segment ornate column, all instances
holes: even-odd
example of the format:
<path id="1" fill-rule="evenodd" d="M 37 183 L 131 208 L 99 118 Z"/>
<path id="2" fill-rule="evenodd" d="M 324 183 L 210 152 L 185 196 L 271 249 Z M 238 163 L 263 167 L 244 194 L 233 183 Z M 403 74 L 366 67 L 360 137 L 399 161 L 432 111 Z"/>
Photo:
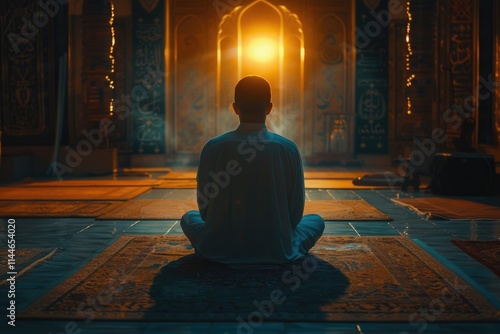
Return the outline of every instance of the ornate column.
<path id="1" fill-rule="evenodd" d="M 388 13 L 388 0 L 376 1 L 356 0 L 356 52 L 355 133 L 355 154 L 388 154 L 388 60 L 388 25 L 385 21 L 390 20 L 390 16 L 381 14 L 384 10 Z"/>
<path id="2" fill-rule="evenodd" d="M 478 2 L 473 0 L 446 0 L 439 3 L 439 40 L 437 53 L 439 68 L 438 82 L 439 92 L 437 113 L 438 125 L 445 131 L 447 149 L 454 149 L 453 140 L 459 137 L 461 129 L 466 120 L 474 119 L 477 125 L 477 103 L 478 69 L 477 53 L 479 49 L 477 38 L 478 23 L 477 12 Z M 477 126 L 473 135 L 473 146 L 477 145 Z"/>
<path id="3" fill-rule="evenodd" d="M 132 43 L 133 55 L 133 87 L 131 93 L 131 97 L 133 101 L 133 130 L 134 152 L 142 154 L 156 154 L 165 152 L 165 76 L 165 27 L 166 21 L 165 12 L 166 1 L 159 1 L 133 0 L 132 10 L 133 30 L 133 39 Z"/>

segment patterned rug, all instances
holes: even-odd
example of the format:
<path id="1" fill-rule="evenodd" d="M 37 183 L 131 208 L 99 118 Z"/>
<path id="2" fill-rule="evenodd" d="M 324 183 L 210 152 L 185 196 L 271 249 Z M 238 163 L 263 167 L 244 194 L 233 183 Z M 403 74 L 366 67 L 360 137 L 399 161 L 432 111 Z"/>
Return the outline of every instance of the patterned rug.
<path id="1" fill-rule="evenodd" d="M 41 187 L 0 187 L 0 200 L 7 200 L 11 201 L 22 200 L 56 200 L 65 201 L 70 200 L 74 201 L 81 200 L 111 201 L 116 200 L 126 200 L 134 198 L 148 191 L 151 187 L 142 186 L 130 187 L 108 186 L 96 187 L 63 187 L 59 186 L 49 187 Z"/>
<path id="2" fill-rule="evenodd" d="M 167 167 L 135 167 L 131 168 L 123 168 L 122 171 L 124 173 L 167 173 L 172 172 L 172 169 Z"/>
<path id="3" fill-rule="evenodd" d="M 196 200 L 163 200 L 165 199 L 153 200 L 140 199 L 126 202 L 106 213 L 97 217 L 98 220 L 135 219 L 139 220 L 180 219 L 184 213 L 190 210 L 198 210 Z M 348 221 L 375 220 L 392 220 L 392 218 L 380 211 L 363 200 L 315 200 L 305 202 L 304 214 L 315 213 L 323 217 L 324 220 Z"/>
<path id="4" fill-rule="evenodd" d="M 457 240 L 450 240 L 457 246 L 464 251 L 473 258 L 484 265 L 498 276 L 500 277 L 500 241 L 498 240 L 487 241 Z"/>
<path id="5" fill-rule="evenodd" d="M 160 179 L 193 179 L 193 181 L 196 177 L 197 172 L 195 171 L 171 171 L 173 172 L 169 172 L 157 178 Z"/>
<path id="6" fill-rule="evenodd" d="M 312 200 L 305 202 L 304 214 L 316 213 L 321 216 L 324 220 L 337 221 L 392 221 L 391 217 L 383 213 L 373 206 L 363 200 Z"/>
<path id="7" fill-rule="evenodd" d="M 80 201 L 0 201 L 0 217 L 10 218 L 15 217 L 33 217 L 56 218 L 69 217 L 73 218 L 80 217 L 96 217 L 104 214 L 118 207 L 122 202 Z"/>
<path id="8" fill-rule="evenodd" d="M 308 189 L 362 189 L 385 188 L 391 188 L 392 186 L 386 184 L 372 185 L 374 184 L 366 185 L 355 185 L 352 179 L 305 179 L 305 188 Z M 154 186 L 154 188 L 163 189 L 196 189 L 197 183 L 195 179 L 185 178 L 173 178 L 171 179 L 165 179 L 163 183 L 159 185 Z"/>
<path id="9" fill-rule="evenodd" d="M 392 188 L 388 184 L 382 185 L 357 185 L 353 183 L 353 179 L 305 179 L 305 188 L 308 189 L 363 189 L 386 188 Z"/>
<path id="10" fill-rule="evenodd" d="M 428 219 L 443 219 L 458 220 L 462 219 L 471 220 L 495 220 L 500 219 L 500 207 L 462 199 L 436 198 L 414 198 L 392 199 L 395 203 L 411 208 Z"/>
<path id="11" fill-rule="evenodd" d="M 438 308 L 439 312 L 432 313 L 433 321 L 459 321 L 500 320 L 493 305 L 463 280 L 432 257 L 423 249 L 406 237 L 368 237 L 328 236 L 322 237 L 309 256 L 293 264 L 283 265 L 224 266 L 196 258 L 184 236 L 124 235 L 72 276 L 35 301 L 19 314 L 17 318 L 101 320 L 184 321 L 216 321 L 247 322 L 248 326 L 265 321 L 385 321 L 424 321 L 429 312 Z M 99 303 L 85 307 L 86 300 Z"/>
<path id="12" fill-rule="evenodd" d="M 305 170 L 304 173 L 304 178 L 307 179 L 345 179 L 352 180 L 358 177 L 363 175 L 363 172 L 344 171 L 326 170 Z"/>
<path id="13" fill-rule="evenodd" d="M 26 248 L 16 248 L 14 255 L 15 260 L 14 267 L 10 268 L 8 263 L 9 255 L 7 249 L 0 250 L 0 256 L 4 259 L 0 264 L 0 285 L 4 285 L 7 281 L 5 280 L 12 275 L 6 273 L 14 271 L 16 272 L 16 279 L 18 278 L 42 262 L 47 260 L 55 255 L 59 249 Z"/>
<path id="14" fill-rule="evenodd" d="M 154 200 L 139 199 L 137 200 L 127 201 L 115 209 L 97 217 L 98 220 L 127 220 L 131 219 L 140 220 L 167 220 L 165 219 L 177 220 L 181 218 L 183 214 L 190 210 L 198 210 L 196 200 L 167 199 L 169 200 L 162 199 Z"/>
<path id="15" fill-rule="evenodd" d="M 154 186 L 154 188 L 159 189 L 196 189 L 197 185 L 197 181 L 194 179 L 165 179 L 161 184 Z"/>
<path id="16" fill-rule="evenodd" d="M 404 178 L 395 173 L 387 171 L 382 173 L 371 173 L 363 175 L 359 177 L 354 178 L 353 183 L 357 186 L 363 186 L 361 185 L 370 186 L 384 186 L 401 187 L 404 181 Z"/>
<path id="17" fill-rule="evenodd" d="M 323 170 L 305 170 L 304 175 L 305 179 L 347 179 L 351 180 L 364 175 L 366 173 L 363 171 L 357 171 L 337 170 L 325 169 Z M 163 175 L 158 178 L 160 179 L 196 179 L 196 170 L 190 170 L 188 171 L 172 171 Z"/>
<path id="18" fill-rule="evenodd" d="M 126 179 L 128 180 L 120 179 L 111 180 L 107 179 L 86 179 L 84 180 L 75 180 L 53 181 L 55 180 L 47 181 L 36 181 L 22 184 L 18 184 L 18 186 L 29 187 L 40 187 L 38 186 L 47 187 L 62 187 L 67 186 L 76 187 L 80 187 L 84 186 L 89 187 L 97 187 L 101 186 L 110 187 L 123 187 L 146 186 L 150 187 L 155 186 L 162 184 L 163 180 L 145 179 Z"/>

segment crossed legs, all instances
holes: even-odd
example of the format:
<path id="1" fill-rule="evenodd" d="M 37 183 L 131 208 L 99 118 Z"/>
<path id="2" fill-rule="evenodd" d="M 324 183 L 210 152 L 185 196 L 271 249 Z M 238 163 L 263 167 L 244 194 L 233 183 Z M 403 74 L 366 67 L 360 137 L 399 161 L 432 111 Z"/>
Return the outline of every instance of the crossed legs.
<path id="1" fill-rule="evenodd" d="M 305 255 L 315 244 L 319 239 L 324 231 L 325 225 L 324 220 L 317 214 L 304 215 L 300 222 L 296 227 L 296 236 L 299 240 L 299 252 Z M 205 236 L 205 224 L 200 215 L 199 211 L 192 210 L 185 213 L 181 219 L 180 225 L 184 233 L 191 243 L 194 249 L 196 250 L 198 246 Z"/>

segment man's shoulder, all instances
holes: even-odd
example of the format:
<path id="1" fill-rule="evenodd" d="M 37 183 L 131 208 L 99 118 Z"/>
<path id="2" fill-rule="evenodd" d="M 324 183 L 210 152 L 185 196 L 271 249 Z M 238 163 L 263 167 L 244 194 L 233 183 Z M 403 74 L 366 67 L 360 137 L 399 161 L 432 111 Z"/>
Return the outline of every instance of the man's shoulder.
<path id="1" fill-rule="evenodd" d="M 245 141 L 249 142 L 256 141 L 260 142 L 261 144 L 272 143 L 281 147 L 288 151 L 292 151 L 297 154 L 299 151 L 298 147 L 295 142 L 285 137 L 274 132 L 266 131 L 265 134 L 261 133 L 249 135 L 245 138 L 240 135 L 238 135 L 236 131 L 229 131 L 208 140 L 204 146 L 204 151 L 211 150 L 225 145 L 236 140 L 239 141 Z"/>
<path id="2" fill-rule="evenodd" d="M 230 131 L 211 138 L 205 143 L 204 147 L 205 151 L 206 149 L 210 149 L 219 145 L 220 145 L 229 140 L 234 136 L 234 131 Z"/>
<path id="3" fill-rule="evenodd" d="M 269 132 L 269 133 L 272 137 L 272 141 L 277 143 L 286 148 L 291 150 L 298 151 L 298 147 L 294 141 L 283 136 L 273 132 Z"/>

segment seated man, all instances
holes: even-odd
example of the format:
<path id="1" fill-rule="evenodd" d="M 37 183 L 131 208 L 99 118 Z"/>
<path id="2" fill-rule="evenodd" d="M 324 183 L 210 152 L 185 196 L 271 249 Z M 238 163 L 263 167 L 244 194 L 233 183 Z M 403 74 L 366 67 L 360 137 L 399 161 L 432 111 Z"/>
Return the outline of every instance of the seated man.
<path id="1" fill-rule="evenodd" d="M 265 125 L 266 116 L 272 111 L 270 84 L 264 79 L 257 76 L 248 76 L 241 79 L 235 87 L 235 101 L 233 105 L 234 112 L 239 116 L 240 124 L 236 130 L 223 134 L 208 141 L 202 150 L 197 175 L 197 196 L 199 211 L 193 210 L 184 214 L 181 220 L 181 227 L 198 255 L 222 263 L 285 263 L 302 258 L 314 245 L 323 233 L 325 221 L 319 216 L 314 214 L 303 216 L 305 193 L 303 168 L 301 155 L 295 143 L 279 135 L 269 132 Z"/>

